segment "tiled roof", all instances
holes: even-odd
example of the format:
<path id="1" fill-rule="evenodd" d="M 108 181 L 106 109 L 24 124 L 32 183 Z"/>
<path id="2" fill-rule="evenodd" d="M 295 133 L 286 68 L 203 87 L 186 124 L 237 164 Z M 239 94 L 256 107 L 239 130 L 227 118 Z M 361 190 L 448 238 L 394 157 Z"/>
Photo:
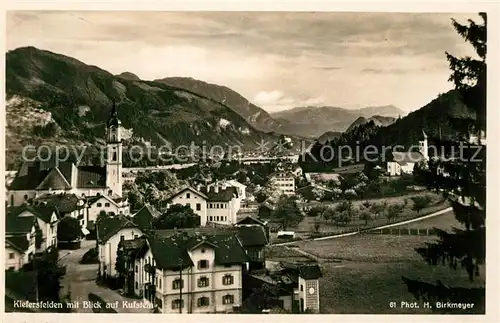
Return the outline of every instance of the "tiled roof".
<path id="1" fill-rule="evenodd" d="M 104 243 L 110 238 L 117 233 L 122 229 L 127 228 L 134 228 L 138 226 L 123 216 L 115 216 L 113 217 L 108 217 L 103 219 L 98 222 L 97 227 L 97 238 L 100 243 Z"/>
<path id="2" fill-rule="evenodd" d="M 199 191 L 192 187 L 188 185 L 186 185 L 182 187 L 175 193 L 170 196 L 169 199 L 172 199 L 182 193 L 186 191 L 186 190 L 190 190 L 192 192 L 201 196 L 206 199 L 207 199 L 207 197 L 204 193 Z"/>
<path id="3" fill-rule="evenodd" d="M 125 240 L 124 240 L 120 242 L 120 246 L 125 250 L 132 250 L 139 249 L 144 246 L 145 243 L 146 245 L 146 238 L 144 237 L 141 237 L 133 239 Z"/>
<path id="4" fill-rule="evenodd" d="M 47 190 L 51 189 L 56 190 L 67 190 L 71 189 L 71 185 L 59 170 L 57 167 L 56 168 L 52 168 L 49 173 L 37 187 L 37 190 Z"/>
<path id="5" fill-rule="evenodd" d="M 152 225 L 152 220 L 161 216 L 161 213 L 152 206 L 148 204 L 145 204 L 142 208 L 133 215 L 133 222 L 137 224 L 141 229 L 151 229 Z"/>
<path id="6" fill-rule="evenodd" d="M 238 197 L 237 187 L 228 187 L 224 189 L 220 188 L 219 188 L 218 192 L 215 192 L 215 188 L 211 187 L 206 193 L 207 199 L 207 201 L 212 202 L 228 202 L 232 200 L 233 198 Z"/>
<path id="7" fill-rule="evenodd" d="M 215 247 L 215 263 L 219 265 L 230 264 L 234 264 L 248 262 L 248 258 L 240 242 L 235 235 L 203 235 L 199 234 L 191 235 L 183 233 L 178 233 L 165 238 L 156 238 L 150 239 L 150 245 L 158 268 L 167 269 L 179 269 L 181 262 L 183 269 L 194 265 L 187 251 L 198 245 L 205 243 Z"/>
<path id="8" fill-rule="evenodd" d="M 6 225 L 5 230 L 6 234 L 23 234 L 30 233 L 34 225 L 36 220 L 35 216 L 28 216 L 18 217 L 16 213 L 8 213 L 5 220 Z"/>
<path id="9" fill-rule="evenodd" d="M 240 226 L 237 228 L 238 236 L 243 246 L 245 247 L 264 246 L 268 244 L 266 233 L 263 226 L 259 225 L 248 225 L 246 226 Z"/>
<path id="10" fill-rule="evenodd" d="M 71 189 L 71 178 L 72 168 L 77 166 L 71 161 L 60 162 L 50 161 L 46 162 L 36 161 L 34 162 L 25 162 L 20 168 L 16 176 L 10 185 L 10 189 L 15 190 L 33 190 L 40 186 L 39 190 L 56 189 Z M 77 188 L 102 188 L 106 187 L 106 171 L 105 167 L 95 166 L 78 166 L 76 170 L 77 172 Z"/>
<path id="11" fill-rule="evenodd" d="M 37 203 L 46 203 L 51 206 L 56 207 L 60 213 L 60 214 L 64 214 L 72 212 L 79 209 L 84 208 L 84 203 L 79 202 L 82 201 L 77 195 L 73 194 L 44 194 L 35 199 L 33 202 L 34 205 L 37 205 Z"/>
<path id="12" fill-rule="evenodd" d="M 286 271 L 290 271 L 294 272 L 304 279 L 307 280 L 317 279 L 322 277 L 322 273 L 320 268 L 318 264 L 316 263 L 282 263 L 281 265 L 284 269 Z"/>
<path id="13" fill-rule="evenodd" d="M 106 168 L 98 166 L 80 166 L 77 170 L 78 174 L 77 179 L 77 188 L 106 188 Z"/>
<path id="14" fill-rule="evenodd" d="M 32 214 L 46 223 L 50 223 L 51 218 L 53 213 L 56 212 L 56 216 L 57 214 L 57 208 L 56 210 L 53 206 L 47 205 L 30 205 L 25 204 L 16 207 L 12 207 L 9 209 L 9 213 L 16 216 L 16 217 L 21 213 L 25 211 L 32 213 Z"/>
<path id="15" fill-rule="evenodd" d="M 263 221 L 257 218 L 249 216 L 248 216 L 244 218 L 243 218 L 237 222 L 237 225 L 244 224 L 258 224 L 263 226 L 267 224 Z"/>
<path id="16" fill-rule="evenodd" d="M 5 242 L 22 253 L 24 253 L 29 247 L 29 242 L 26 237 L 27 236 L 21 235 L 19 236 L 13 236 L 7 237 L 5 238 Z"/>

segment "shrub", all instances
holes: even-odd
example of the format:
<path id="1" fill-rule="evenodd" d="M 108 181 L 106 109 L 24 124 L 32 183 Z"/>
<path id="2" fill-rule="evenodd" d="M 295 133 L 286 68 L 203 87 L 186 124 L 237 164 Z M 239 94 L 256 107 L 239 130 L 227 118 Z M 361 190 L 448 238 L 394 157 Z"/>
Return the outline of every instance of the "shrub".
<path id="1" fill-rule="evenodd" d="M 81 264 L 95 264 L 99 262 L 97 248 L 94 248 L 90 249 L 85 253 L 80 261 Z"/>

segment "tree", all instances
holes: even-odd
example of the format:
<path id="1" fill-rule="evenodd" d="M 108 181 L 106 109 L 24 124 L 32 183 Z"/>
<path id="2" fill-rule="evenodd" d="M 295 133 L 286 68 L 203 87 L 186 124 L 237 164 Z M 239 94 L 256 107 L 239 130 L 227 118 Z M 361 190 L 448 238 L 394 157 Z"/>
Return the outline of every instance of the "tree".
<path id="1" fill-rule="evenodd" d="M 327 208 L 326 206 L 322 205 L 316 205 L 312 207 L 307 211 L 307 216 L 310 217 L 317 217 L 323 214 L 323 213 Z"/>
<path id="2" fill-rule="evenodd" d="M 312 189 L 312 193 L 313 195 L 316 200 L 321 200 L 323 199 L 325 195 L 325 191 L 317 187 L 315 187 Z"/>
<path id="3" fill-rule="evenodd" d="M 365 226 L 367 226 L 369 221 L 371 221 L 373 217 L 371 212 L 367 209 L 365 209 L 361 211 L 360 216 L 359 214 L 360 219 L 365 221 Z"/>
<path id="4" fill-rule="evenodd" d="M 287 230 L 288 227 L 298 225 L 303 219 L 303 215 L 298 207 L 297 203 L 296 198 L 283 195 L 278 201 L 275 208 L 271 214 L 271 218 L 276 221 L 281 223 L 283 230 Z"/>
<path id="5" fill-rule="evenodd" d="M 374 214 L 375 217 L 378 217 L 384 214 L 386 210 L 386 205 L 382 203 L 373 203 L 370 208 L 371 213 Z"/>
<path id="6" fill-rule="evenodd" d="M 200 217 L 192 210 L 190 206 L 179 204 L 174 204 L 163 214 L 159 217 L 154 220 L 153 227 L 158 230 L 162 229 L 185 228 L 192 228 L 196 227 L 200 225 Z"/>
<path id="7" fill-rule="evenodd" d="M 480 146 L 480 152 L 477 156 L 477 149 L 473 152 L 475 160 L 466 149 L 458 159 L 446 160 L 436 159 L 430 161 L 423 177 L 428 187 L 442 192 L 452 205 L 456 219 L 462 224 L 463 228 L 454 228 L 453 232 L 437 230 L 439 241 L 415 249 L 428 264 L 434 266 L 446 263 L 453 270 L 463 269 L 467 272 L 469 281 L 474 281 L 479 274 L 479 268 L 485 264 L 486 248 L 485 206 L 486 202 L 486 146 Z M 461 120 L 462 127 L 461 131 L 464 136 L 469 136 L 471 131 L 478 132 L 486 130 L 486 30 L 487 18 L 485 13 L 479 13 L 483 23 L 478 24 L 471 20 L 465 26 L 452 19 L 453 26 L 459 34 L 474 47 L 478 58 L 458 58 L 446 53 L 452 73 L 450 78 L 465 105 L 474 112 L 477 117 Z M 408 289 L 416 298 L 431 302 L 473 303 L 475 307 L 465 310 L 461 309 L 459 313 L 485 313 L 485 291 L 484 287 L 470 288 L 446 286 L 439 282 L 434 284 L 411 278 L 403 277 Z M 441 312 L 458 313 L 453 309 L 441 309 Z"/>
<path id="8" fill-rule="evenodd" d="M 279 291 L 278 287 L 272 285 L 264 284 L 259 288 L 255 288 L 249 296 L 245 300 L 242 305 L 242 312 L 245 313 L 261 314 L 264 309 L 271 309 L 279 306 Z"/>
<path id="9" fill-rule="evenodd" d="M 428 196 L 416 196 L 411 198 L 413 202 L 413 206 L 412 209 L 418 213 L 416 214 L 420 214 L 420 211 L 428 206 L 430 206 L 429 205 L 431 201 Z"/>
<path id="10" fill-rule="evenodd" d="M 402 212 L 404 208 L 403 204 L 393 204 L 389 206 L 388 206 L 386 210 L 386 214 L 385 214 L 388 220 L 390 221 L 399 217 Z"/>
<path id="11" fill-rule="evenodd" d="M 59 221 L 57 229 L 57 235 L 58 241 L 62 241 L 67 242 L 74 241 L 80 239 L 81 235 L 81 227 L 78 219 L 69 216 L 65 216 Z"/>
<path id="12" fill-rule="evenodd" d="M 353 205 L 351 201 L 342 201 L 336 206 L 335 211 L 334 220 L 337 224 L 341 225 L 345 225 L 351 222 L 353 217 L 354 209 Z"/>
<path id="13" fill-rule="evenodd" d="M 118 284 L 122 285 L 125 281 L 126 276 L 127 272 L 126 265 L 126 256 L 125 252 L 122 247 L 122 242 L 120 241 L 118 245 L 116 260 L 115 265 L 115 269 L 118 275 L 117 280 L 118 278 Z"/>
<path id="14" fill-rule="evenodd" d="M 321 223 L 317 220 L 319 219 L 315 219 L 313 224 L 313 228 L 314 232 L 319 232 L 320 226 L 321 228 Z"/>

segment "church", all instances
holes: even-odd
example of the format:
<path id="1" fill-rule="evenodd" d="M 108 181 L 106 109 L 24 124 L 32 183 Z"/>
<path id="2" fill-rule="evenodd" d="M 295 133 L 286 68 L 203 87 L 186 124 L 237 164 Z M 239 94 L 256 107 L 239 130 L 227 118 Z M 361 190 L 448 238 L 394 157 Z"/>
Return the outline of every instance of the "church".
<path id="1" fill-rule="evenodd" d="M 8 189 L 8 205 L 17 206 L 46 194 L 73 194 L 79 197 L 86 198 L 93 196 L 106 196 L 114 200 L 122 200 L 122 153 L 121 122 L 118 118 L 114 102 L 111 113 L 106 123 L 106 157 L 105 166 L 89 166 L 79 165 L 70 161 L 39 161 L 24 161 Z"/>

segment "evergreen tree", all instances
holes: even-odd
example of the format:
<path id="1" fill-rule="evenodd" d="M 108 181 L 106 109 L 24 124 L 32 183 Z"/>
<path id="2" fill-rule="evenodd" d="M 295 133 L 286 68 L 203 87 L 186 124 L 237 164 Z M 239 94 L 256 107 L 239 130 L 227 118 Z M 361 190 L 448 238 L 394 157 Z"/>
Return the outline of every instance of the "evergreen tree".
<path id="1" fill-rule="evenodd" d="M 427 168 L 419 171 L 425 173 L 420 177 L 425 180 L 428 186 L 442 192 L 449 199 L 452 206 L 457 220 L 463 225 L 463 229 L 455 228 L 452 233 L 437 229 L 439 241 L 415 250 L 431 265 L 447 264 L 454 270 L 460 268 L 466 270 L 470 282 L 479 276 L 480 268 L 485 262 L 486 247 L 485 232 L 486 172 L 486 146 L 480 146 L 480 156 L 475 156 L 477 149 L 463 150 L 458 158 L 447 160 L 431 160 Z M 458 33 L 473 46 L 478 56 L 477 60 L 470 57 L 458 58 L 446 53 L 452 73 L 450 78 L 459 93 L 464 104 L 476 114 L 476 118 L 464 118 L 462 130 L 464 136 L 470 135 L 470 131 L 478 132 L 486 128 L 486 13 L 479 13 L 483 21 L 480 25 L 469 19 L 467 25 L 462 25 L 453 19 L 453 25 Z M 440 282 L 433 284 L 403 277 L 408 289 L 416 298 L 431 302 L 453 302 L 462 303 L 467 302 L 474 303 L 474 308 L 465 310 L 449 309 L 433 309 L 440 312 L 485 313 L 485 288 L 468 288 L 444 285 Z"/>

